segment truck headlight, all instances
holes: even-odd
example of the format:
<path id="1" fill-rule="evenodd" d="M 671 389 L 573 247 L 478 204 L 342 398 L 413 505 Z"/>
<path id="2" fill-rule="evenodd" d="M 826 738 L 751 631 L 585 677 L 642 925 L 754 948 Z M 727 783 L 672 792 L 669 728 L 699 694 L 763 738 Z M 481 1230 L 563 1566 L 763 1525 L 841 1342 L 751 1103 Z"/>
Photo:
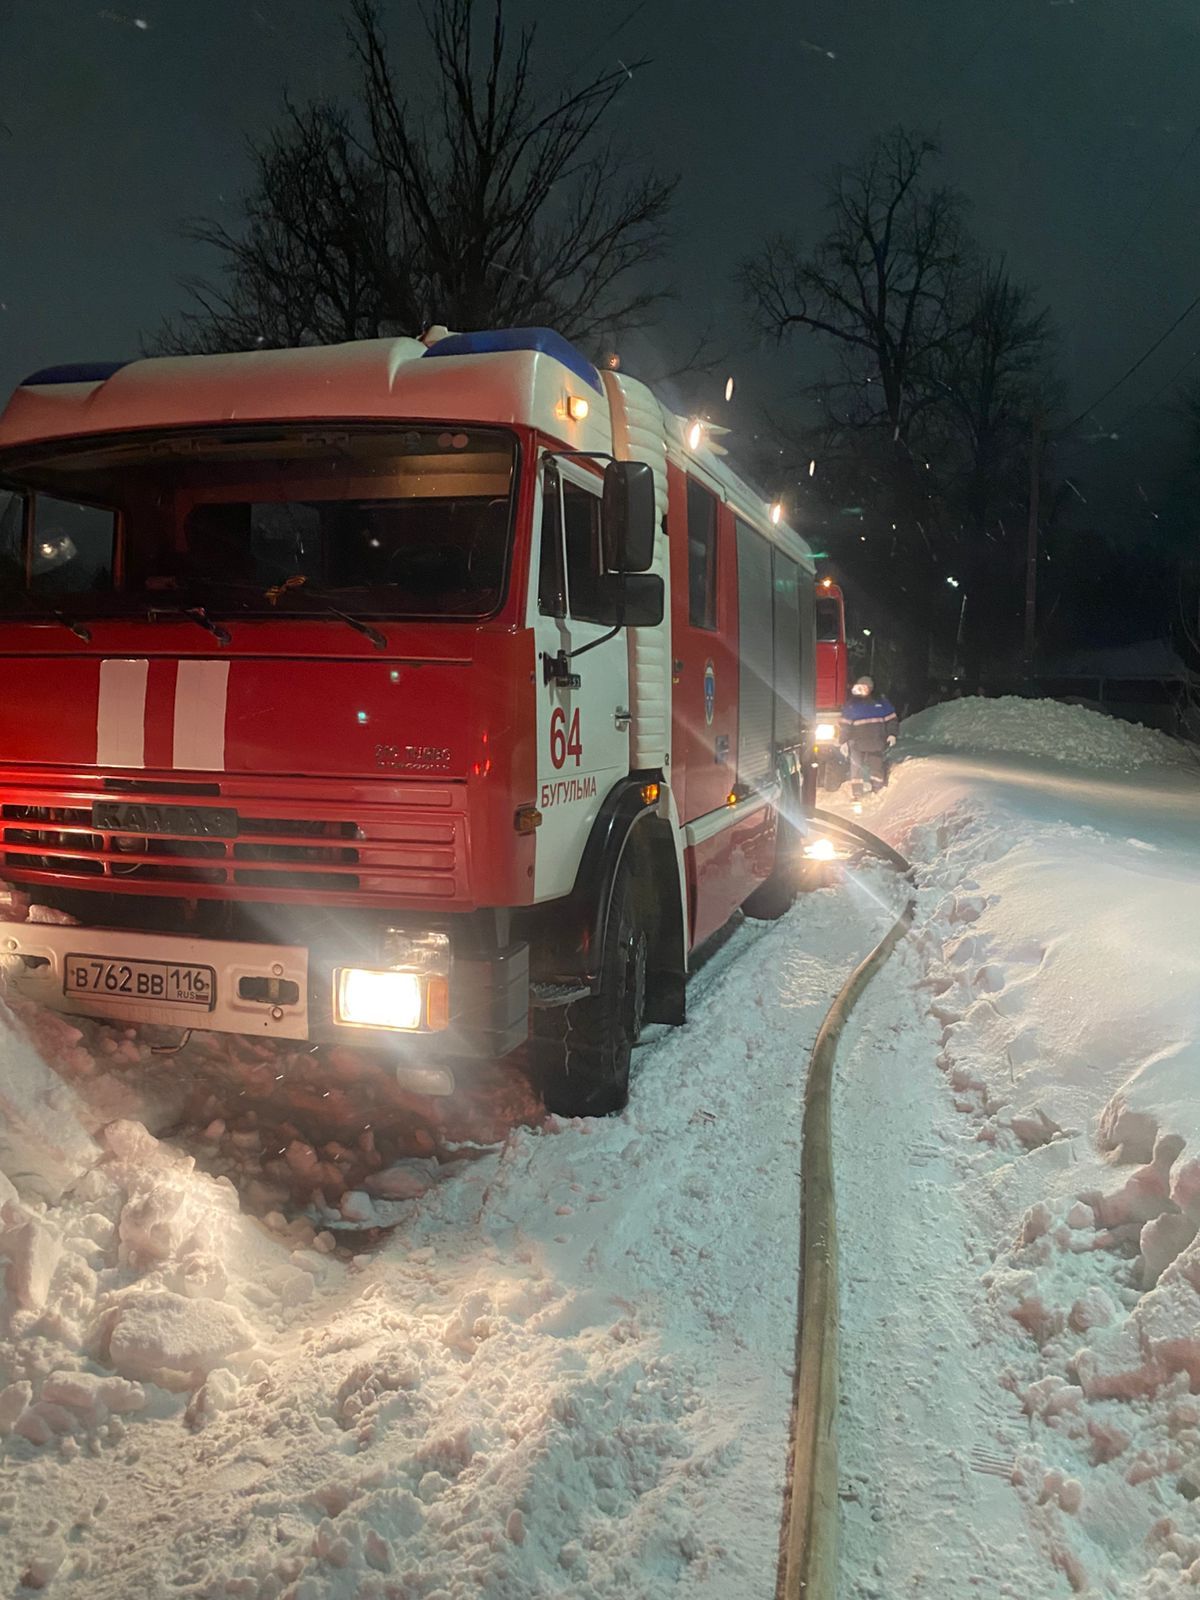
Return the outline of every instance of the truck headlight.
<path id="1" fill-rule="evenodd" d="M 834 724 L 827 722 L 821 722 L 816 725 L 814 737 L 816 743 L 831 743 L 835 741 L 837 736 L 837 729 Z"/>
<path id="2" fill-rule="evenodd" d="M 449 1025 L 449 936 L 444 933 L 409 933 L 389 928 L 384 940 L 384 967 L 374 968 L 347 967 L 334 969 L 335 1019 L 343 1025 L 404 1031 L 440 1031 Z"/>
<path id="3" fill-rule="evenodd" d="M 337 971 L 337 1021 L 354 1026 L 420 1031 L 424 1020 L 425 1006 L 421 976 L 414 973 L 343 967 Z"/>

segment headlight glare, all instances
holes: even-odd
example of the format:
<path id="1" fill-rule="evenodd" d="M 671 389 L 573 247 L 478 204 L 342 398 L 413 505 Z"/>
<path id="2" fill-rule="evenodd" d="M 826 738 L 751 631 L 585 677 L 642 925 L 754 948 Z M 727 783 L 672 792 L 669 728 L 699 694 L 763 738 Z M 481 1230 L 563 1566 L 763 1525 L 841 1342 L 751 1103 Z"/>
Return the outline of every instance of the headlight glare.
<path id="1" fill-rule="evenodd" d="M 422 1027 L 425 1012 L 424 983 L 418 973 L 343 967 L 336 972 L 336 1007 L 338 1021 L 353 1026 L 417 1031 Z"/>

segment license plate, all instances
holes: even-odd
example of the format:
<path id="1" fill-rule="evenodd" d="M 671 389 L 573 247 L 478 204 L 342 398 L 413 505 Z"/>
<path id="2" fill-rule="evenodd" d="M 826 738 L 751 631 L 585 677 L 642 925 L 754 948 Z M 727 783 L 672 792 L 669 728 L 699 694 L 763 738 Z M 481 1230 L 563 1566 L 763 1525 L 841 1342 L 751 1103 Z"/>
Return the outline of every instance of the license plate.
<path id="1" fill-rule="evenodd" d="M 215 970 L 210 966 L 177 964 L 140 960 L 109 960 L 81 954 L 70 954 L 65 959 L 64 993 L 122 1001 L 143 1001 L 195 1006 L 208 1012 L 214 1008 L 216 999 Z"/>

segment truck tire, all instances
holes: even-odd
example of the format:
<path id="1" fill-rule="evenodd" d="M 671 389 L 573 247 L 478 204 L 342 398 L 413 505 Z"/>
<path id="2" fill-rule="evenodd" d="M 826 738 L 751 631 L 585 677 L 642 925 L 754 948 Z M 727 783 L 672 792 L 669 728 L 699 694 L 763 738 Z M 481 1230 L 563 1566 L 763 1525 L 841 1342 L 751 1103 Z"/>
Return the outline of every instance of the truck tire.
<path id="1" fill-rule="evenodd" d="M 801 837 L 797 826 L 782 813 L 777 827 L 775 860 L 771 873 L 745 901 L 742 908 L 745 915 L 755 920 L 777 920 L 792 908 L 798 889 L 800 874 L 798 864 Z"/>
<path id="2" fill-rule="evenodd" d="M 791 909 L 796 897 L 795 873 L 777 864 L 771 875 L 753 892 L 743 905 L 743 913 L 751 919 L 768 921 L 779 919 Z"/>
<path id="3" fill-rule="evenodd" d="M 632 1050 L 639 1037 L 644 1016 L 649 946 L 645 916 L 640 915 L 632 872 L 624 863 L 617 871 L 601 957 L 599 987 L 594 994 L 563 1007 L 534 1012 L 530 1044 L 531 1073 L 548 1111 L 567 1116 L 607 1116 L 621 1111 L 627 1103 Z"/>

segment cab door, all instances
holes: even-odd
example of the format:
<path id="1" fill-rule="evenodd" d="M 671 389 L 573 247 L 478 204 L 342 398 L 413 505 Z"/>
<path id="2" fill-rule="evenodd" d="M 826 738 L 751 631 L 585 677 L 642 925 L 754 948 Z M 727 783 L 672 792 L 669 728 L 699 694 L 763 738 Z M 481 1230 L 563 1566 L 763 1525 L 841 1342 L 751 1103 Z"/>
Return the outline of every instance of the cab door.
<path id="1" fill-rule="evenodd" d="M 570 460 L 550 457 L 543 462 L 537 512 L 539 540 L 532 600 L 536 655 L 538 809 L 543 817 L 536 835 L 534 898 L 540 901 L 570 892 L 582 853 L 605 797 L 629 772 L 630 717 L 628 651 L 625 633 L 600 614 L 597 582 L 603 573 L 602 478 Z"/>

